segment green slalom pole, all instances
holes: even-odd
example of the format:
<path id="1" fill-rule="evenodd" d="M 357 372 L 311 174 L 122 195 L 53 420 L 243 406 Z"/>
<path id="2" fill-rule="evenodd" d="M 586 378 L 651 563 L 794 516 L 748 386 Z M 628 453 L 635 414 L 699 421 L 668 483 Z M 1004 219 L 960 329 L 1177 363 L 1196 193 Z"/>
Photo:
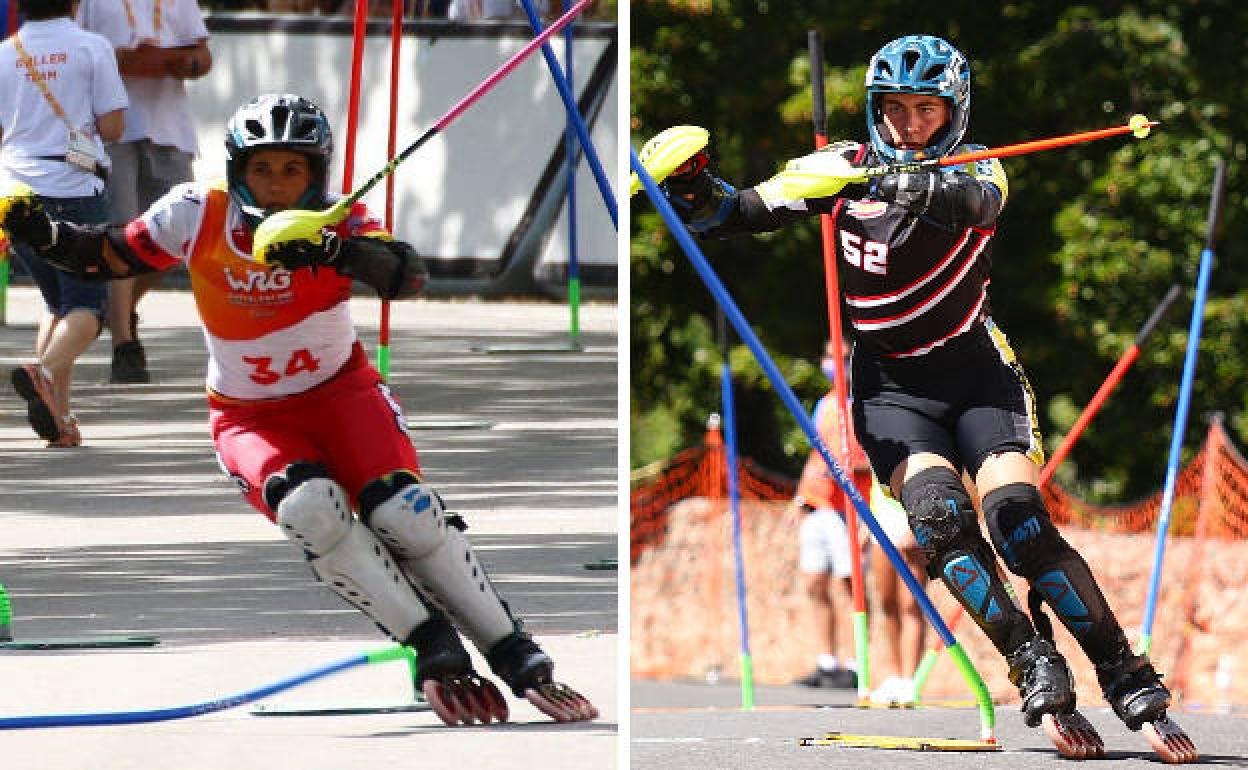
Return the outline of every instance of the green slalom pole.
<path id="1" fill-rule="evenodd" d="M 391 354 L 390 345 L 388 343 L 379 343 L 377 350 L 377 362 L 378 370 L 383 380 L 388 382 L 390 377 L 390 370 Z"/>
<path id="2" fill-rule="evenodd" d="M 636 151 L 630 149 L 630 164 L 650 199 L 663 218 L 669 230 L 741 339 L 745 343 L 786 407 L 798 424 L 811 446 L 818 451 L 831 475 L 877 540 L 920 606 L 923 613 L 957 662 L 958 668 L 976 695 L 981 719 L 981 740 L 995 743 L 995 712 L 987 687 L 918 581 L 907 567 L 901 555 L 889 540 L 850 477 L 832 455 L 809 416 L 740 310 L 681 220 L 638 157 Z"/>
<path id="3" fill-rule="evenodd" d="M 0 326 L 6 325 L 7 321 L 7 295 L 10 276 L 10 264 L 8 243 L 0 250 Z"/>
<path id="4" fill-rule="evenodd" d="M 914 686 L 913 698 L 916 704 L 921 703 L 921 696 L 927 680 L 940 658 L 941 647 L 932 647 L 927 650 L 915 671 L 913 676 Z"/>
<path id="5" fill-rule="evenodd" d="M 10 600 L 4 588 L 3 584 L 0 584 L 0 641 L 12 641 L 11 631 L 12 611 Z"/>
<path id="6" fill-rule="evenodd" d="M 995 710 L 991 695 L 982 677 L 965 652 L 959 641 L 958 642 L 947 647 L 947 651 L 973 693 L 980 713 L 981 723 L 986 730 L 988 735 L 992 735 L 992 728 L 995 724 Z"/>

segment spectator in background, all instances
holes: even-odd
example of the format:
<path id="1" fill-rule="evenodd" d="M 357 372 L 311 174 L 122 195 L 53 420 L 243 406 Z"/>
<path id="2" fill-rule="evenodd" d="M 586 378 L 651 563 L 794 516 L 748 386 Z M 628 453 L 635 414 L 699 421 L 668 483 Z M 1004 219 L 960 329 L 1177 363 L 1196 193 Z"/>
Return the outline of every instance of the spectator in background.
<path id="1" fill-rule="evenodd" d="M 870 557 L 870 569 L 879 636 L 872 639 L 872 650 L 880 649 L 879 666 L 872 664 L 872 670 L 881 676 L 880 684 L 872 690 L 870 698 L 873 703 L 906 706 L 915 704 L 913 675 L 923 654 L 927 624 L 916 598 L 903 583 L 902 578 L 873 536 Z M 921 586 L 927 582 L 926 561 L 911 531 L 904 508 L 883 489 L 877 480 L 873 478 L 870 499 L 871 511 L 912 574 Z"/>
<path id="2" fill-rule="evenodd" d="M 113 169 L 109 180 L 110 222 L 119 224 L 131 221 L 176 184 L 190 180 L 197 144 L 185 80 L 203 77 L 213 66 L 207 43 L 209 36 L 196 0 L 80 0 L 76 17 L 82 28 L 101 34 L 113 45 L 129 99 L 125 134 L 107 147 Z M 143 295 L 159 283 L 160 272 L 110 283 L 107 319 L 113 345 L 110 381 L 116 383 L 144 383 L 150 381 L 145 352 L 137 334 L 137 306 Z"/>
<path id="3" fill-rule="evenodd" d="M 451 0 L 447 15 L 450 20 L 461 21 L 487 19 L 526 18 L 522 4 L 517 0 Z M 548 0 L 534 0 L 534 5 L 538 14 L 544 17 L 548 16 L 550 12 L 550 5 Z"/>
<path id="4" fill-rule="evenodd" d="M 19 8 L 27 20 L 16 34 L 0 45 L 0 188 L 7 189 L 21 182 L 33 189 L 43 207 L 57 217 L 78 224 L 101 224 L 107 221 L 108 207 L 104 181 L 110 164 L 102 141 L 116 141 L 123 133 L 127 96 L 108 40 L 79 28 L 70 17 L 72 0 L 19 0 Z M 10 381 L 27 404 L 27 417 L 34 431 L 52 447 L 74 447 L 81 444 L 81 435 L 69 404 L 74 363 L 100 333 L 106 292 L 97 285 L 87 284 L 58 271 L 28 246 L 15 243 L 13 249 L 29 270 L 44 299 L 47 310 L 40 323 L 35 342 L 35 361 L 12 370 Z"/>
<path id="5" fill-rule="evenodd" d="M 805 512 L 799 533 L 799 568 L 803 574 L 805 594 L 810 598 L 817 636 L 822 648 L 813 671 L 794 683 L 810 687 L 852 689 L 857 686 L 856 662 L 851 652 L 850 636 L 844 629 L 837 615 L 849 609 L 851 562 L 851 544 L 843 510 L 847 502 L 819 452 L 812 450 L 801 475 L 794 503 Z M 839 418 L 834 388 L 816 403 L 813 419 L 823 441 L 830 448 L 840 446 Z M 871 474 L 865 457 L 851 436 L 852 457 L 851 464 L 856 485 L 865 495 L 870 488 Z M 831 383 L 835 377 L 835 354 L 832 342 L 827 342 L 821 368 Z"/>

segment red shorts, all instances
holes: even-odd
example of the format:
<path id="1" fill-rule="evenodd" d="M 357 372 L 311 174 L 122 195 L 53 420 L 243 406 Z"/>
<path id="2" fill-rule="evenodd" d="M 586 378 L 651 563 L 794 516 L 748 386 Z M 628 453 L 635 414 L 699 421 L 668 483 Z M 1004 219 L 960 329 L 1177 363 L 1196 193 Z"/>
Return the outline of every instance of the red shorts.
<path id="1" fill-rule="evenodd" d="M 365 484 L 402 468 L 419 474 L 419 460 L 407 432 L 405 418 L 398 404 L 358 344 L 349 361 L 332 379 L 303 394 L 258 402 L 234 402 L 211 393 L 209 399 L 210 427 L 218 458 L 224 470 L 237 482 L 248 502 L 273 521 L 276 514 L 263 502 L 264 481 L 297 460 L 327 466 L 332 477 L 344 487 L 354 502 Z"/>

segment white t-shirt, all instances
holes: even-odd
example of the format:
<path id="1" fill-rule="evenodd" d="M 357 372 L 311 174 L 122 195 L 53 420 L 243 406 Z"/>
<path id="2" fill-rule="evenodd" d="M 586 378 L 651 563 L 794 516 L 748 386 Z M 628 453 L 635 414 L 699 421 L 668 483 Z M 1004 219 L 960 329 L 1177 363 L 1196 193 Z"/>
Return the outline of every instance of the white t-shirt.
<path id="1" fill-rule="evenodd" d="M 191 45 L 210 37 L 196 0 L 81 0 L 75 18 L 83 28 L 103 35 L 115 48 L 134 49 L 142 42 L 163 47 Z M 188 94 L 183 80 L 175 77 L 123 77 L 130 100 L 122 142 L 147 139 L 156 144 L 176 147 L 184 152 L 196 154 L 197 146 Z M 136 22 L 132 27 L 126 10 L 128 4 Z M 159 5 L 160 25 L 156 28 L 156 10 Z"/>
<path id="2" fill-rule="evenodd" d="M 21 65 L 12 37 L 0 44 L 0 170 L 0 184 L 10 184 L 15 180 L 25 183 L 41 195 L 58 198 L 91 196 L 100 192 L 105 185 L 97 176 L 61 160 L 43 160 L 39 156 L 65 156 L 67 148 L 69 128 L 53 109 L 33 78 L 41 78 L 74 127 L 93 137 L 97 162 L 107 167 L 110 161 L 96 132 L 96 118 L 127 106 L 127 95 L 120 76 L 112 46 L 101 36 L 83 30 L 66 16 L 55 19 L 25 22 L 17 36 L 33 63 L 33 70 Z"/>

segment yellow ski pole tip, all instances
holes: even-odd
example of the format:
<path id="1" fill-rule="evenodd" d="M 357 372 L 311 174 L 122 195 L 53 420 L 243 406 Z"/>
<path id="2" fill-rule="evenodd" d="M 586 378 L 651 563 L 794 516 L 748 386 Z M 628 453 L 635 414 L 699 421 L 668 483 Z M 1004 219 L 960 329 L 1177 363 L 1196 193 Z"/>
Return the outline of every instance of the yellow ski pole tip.
<path id="1" fill-rule="evenodd" d="M 1128 122 L 1128 126 L 1136 138 L 1145 138 L 1150 135 L 1152 124 L 1147 117 L 1141 114 L 1136 114 L 1131 116 Z"/>

